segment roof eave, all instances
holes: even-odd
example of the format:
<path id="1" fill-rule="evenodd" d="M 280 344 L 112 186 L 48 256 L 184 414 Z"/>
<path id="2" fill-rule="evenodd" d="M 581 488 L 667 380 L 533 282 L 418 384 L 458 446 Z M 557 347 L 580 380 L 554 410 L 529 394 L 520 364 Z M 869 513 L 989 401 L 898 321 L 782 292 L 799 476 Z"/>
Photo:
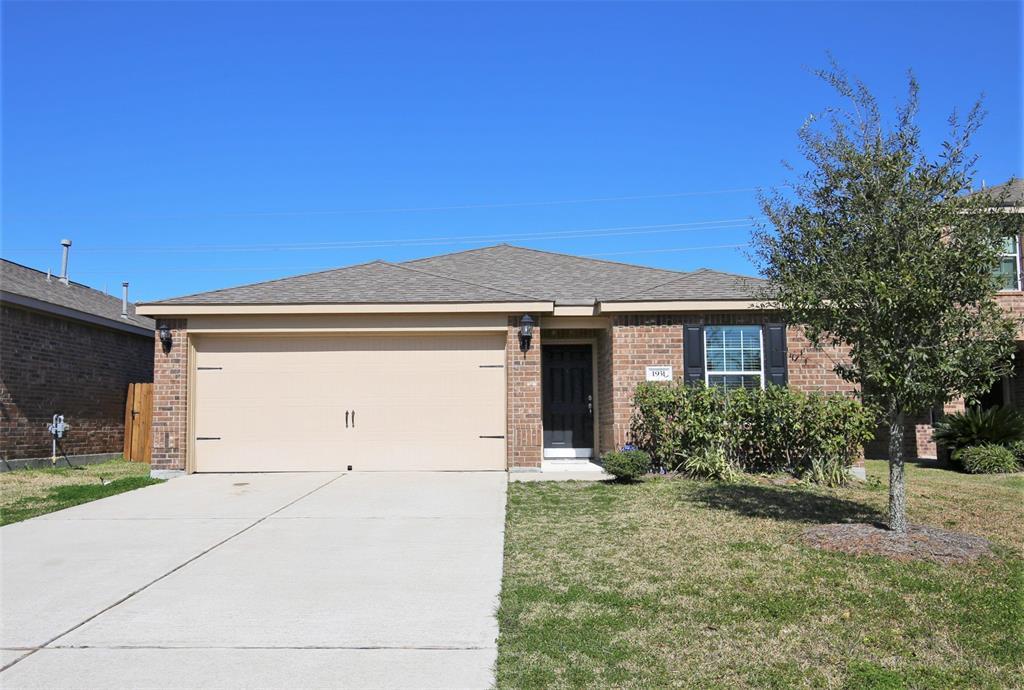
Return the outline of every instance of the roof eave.
<path id="1" fill-rule="evenodd" d="M 0 291 L 0 302 L 10 304 L 60 317 L 148 337 L 154 337 L 154 330 L 126 321 L 120 321 L 80 311 L 34 298 L 5 291 Z M 137 310 L 136 314 L 142 314 Z"/>
<path id="2" fill-rule="evenodd" d="M 480 313 L 533 312 L 544 313 L 553 311 L 555 305 L 550 301 L 508 301 L 504 302 L 363 303 L 253 304 L 180 304 L 150 303 L 137 305 L 137 313 L 155 317 L 187 317 L 191 315 L 270 314 L 356 314 L 379 313 L 393 314 L 410 313 Z"/>

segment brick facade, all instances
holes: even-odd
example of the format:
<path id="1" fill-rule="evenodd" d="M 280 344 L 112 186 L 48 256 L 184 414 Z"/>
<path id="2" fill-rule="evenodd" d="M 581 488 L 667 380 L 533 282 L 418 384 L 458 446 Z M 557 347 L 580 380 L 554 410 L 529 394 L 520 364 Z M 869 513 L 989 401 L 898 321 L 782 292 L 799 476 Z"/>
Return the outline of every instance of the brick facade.
<path id="1" fill-rule="evenodd" d="M 542 404 L 541 391 L 542 372 L 541 367 L 541 330 L 539 322 L 535 324 L 530 350 L 523 352 L 520 347 L 519 336 L 519 316 L 509 317 L 506 343 L 507 399 L 506 415 L 507 419 L 506 441 L 508 466 L 516 468 L 540 468 L 543 452 Z"/>
<path id="2" fill-rule="evenodd" d="M 0 308 L 0 456 L 5 460 L 45 457 L 51 456 L 51 437 L 46 428 L 54 414 L 63 414 L 70 427 L 60 446 L 68 456 L 121 452 L 123 448 L 125 402 L 129 383 L 151 381 L 153 376 L 152 338 L 3 304 Z"/>
<path id="3" fill-rule="evenodd" d="M 618 448 L 629 441 L 629 433 L 632 414 L 632 400 L 636 385 L 645 380 L 645 367 L 650 366 L 671 365 L 676 378 L 682 376 L 683 362 L 683 316 L 678 314 L 632 314 L 613 316 L 610 333 L 613 392 L 611 398 L 612 429 L 611 434 L 612 448 Z"/>
<path id="4" fill-rule="evenodd" d="M 155 470 L 184 470 L 186 466 L 187 438 L 187 397 L 188 361 L 187 321 L 183 320 L 158 320 L 157 329 L 166 324 L 171 329 L 172 343 L 170 350 L 166 353 L 159 338 L 155 339 L 153 354 L 154 368 L 153 417 L 152 432 L 153 436 L 151 468 Z"/>

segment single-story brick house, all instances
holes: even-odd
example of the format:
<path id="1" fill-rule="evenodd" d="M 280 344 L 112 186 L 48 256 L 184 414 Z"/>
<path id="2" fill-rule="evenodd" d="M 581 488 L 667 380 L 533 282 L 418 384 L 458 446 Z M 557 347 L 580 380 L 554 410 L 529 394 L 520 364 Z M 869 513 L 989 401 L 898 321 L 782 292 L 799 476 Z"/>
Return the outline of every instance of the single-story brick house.
<path id="1" fill-rule="evenodd" d="M 51 435 L 46 428 L 55 414 L 62 414 L 70 428 L 61 441 L 62 449 L 75 462 L 120 454 L 123 447 L 126 396 L 129 382 L 152 382 L 154 320 L 135 314 L 135 305 L 83 285 L 0 258 L 0 458 L 6 470 L 51 457 Z"/>
<path id="2" fill-rule="evenodd" d="M 702 380 L 717 386 L 761 386 L 766 380 L 807 390 L 851 392 L 852 387 L 833 374 L 833 353 L 812 349 L 798 329 L 788 328 L 755 299 L 760 279 L 707 270 L 679 272 L 501 245 L 399 263 L 381 261 L 144 304 L 138 310 L 157 319 L 152 466 L 155 472 L 415 469 L 544 471 L 589 466 L 588 460 L 628 442 L 633 388 L 646 378 Z"/>

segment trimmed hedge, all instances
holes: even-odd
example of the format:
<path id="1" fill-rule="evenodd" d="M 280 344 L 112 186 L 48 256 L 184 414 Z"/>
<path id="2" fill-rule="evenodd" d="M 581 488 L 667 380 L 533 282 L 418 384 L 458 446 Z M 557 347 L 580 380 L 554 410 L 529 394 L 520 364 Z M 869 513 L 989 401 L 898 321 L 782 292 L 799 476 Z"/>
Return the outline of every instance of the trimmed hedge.
<path id="1" fill-rule="evenodd" d="M 604 470 L 620 481 L 634 481 L 651 470 L 651 458 L 646 452 L 639 450 L 623 450 L 610 452 L 603 456 L 602 463 Z"/>
<path id="2" fill-rule="evenodd" d="M 1018 460 L 1012 451 L 1004 446 L 995 444 L 983 444 L 960 449 L 956 454 L 958 460 L 967 472 L 976 474 L 999 473 L 1011 473 L 1019 470 Z"/>
<path id="3" fill-rule="evenodd" d="M 833 486 L 845 483 L 849 476 L 849 468 L 860 456 L 862 444 L 874 436 L 875 415 L 857 400 L 838 394 L 805 393 L 788 388 L 770 385 L 764 389 L 738 390 L 727 393 L 701 385 L 688 386 L 680 382 L 670 385 L 644 382 L 635 390 L 632 428 L 633 443 L 650 454 L 654 463 L 669 470 L 724 479 L 738 471 L 763 472 L 788 472 L 816 483 Z"/>

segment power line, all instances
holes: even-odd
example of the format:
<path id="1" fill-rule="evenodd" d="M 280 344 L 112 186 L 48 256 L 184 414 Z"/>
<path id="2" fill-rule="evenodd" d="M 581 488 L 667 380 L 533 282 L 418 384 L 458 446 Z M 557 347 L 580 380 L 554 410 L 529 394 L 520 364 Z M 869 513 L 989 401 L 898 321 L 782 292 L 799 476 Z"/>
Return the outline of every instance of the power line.
<path id="1" fill-rule="evenodd" d="M 121 247 L 79 248 L 79 252 L 93 253 L 200 252 L 226 253 L 243 252 L 342 249 L 356 249 L 431 246 L 457 244 L 486 244 L 500 242 L 595 238 L 707 230 L 724 230 L 751 227 L 752 218 L 733 218 L 728 219 L 678 223 L 532 232 L 509 235 L 476 235 L 378 240 L 363 240 L 305 243 L 239 245 L 193 245 L 150 247 Z M 49 252 L 53 250 L 26 248 L 11 250 L 24 253 Z"/>
<path id="2" fill-rule="evenodd" d="M 258 211 L 226 211 L 205 213 L 134 215 L 127 218 L 138 219 L 180 219 L 210 217 L 287 217 L 310 216 L 350 215 L 385 213 L 422 212 L 547 206 L 663 199 L 721 195 L 756 191 L 758 187 L 745 187 L 711 190 L 687 191 L 658 194 L 631 195 L 535 201 L 507 202 L 437 206 L 348 209 L 329 209 Z"/>
<path id="3" fill-rule="evenodd" d="M 730 249 L 741 248 L 750 246 L 750 243 L 713 245 L 706 246 L 650 249 L 648 249 L 586 254 L 585 257 L 597 257 L 627 255 L 639 254 L 680 252 L 700 250 L 725 249 Z"/>
<path id="4" fill-rule="evenodd" d="M 314 272 L 339 268 L 333 265 L 319 268 L 306 266 L 247 266 L 207 267 L 161 267 L 160 272 L 207 272 L 214 273 L 240 271 L 297 271 Z M 740 248 L 750 246 L 749 242 L 738 244 L 728 244 L 636 250 L 586 254 L 581 256 L 590 257 L 598 257 L 622 255 L 658 253 L 672 253 L 701 250 L 728 249 Z M 76 271 L 81 274 L 104 275 L 121 275 L 125 271 L 87 270 Z"/>

